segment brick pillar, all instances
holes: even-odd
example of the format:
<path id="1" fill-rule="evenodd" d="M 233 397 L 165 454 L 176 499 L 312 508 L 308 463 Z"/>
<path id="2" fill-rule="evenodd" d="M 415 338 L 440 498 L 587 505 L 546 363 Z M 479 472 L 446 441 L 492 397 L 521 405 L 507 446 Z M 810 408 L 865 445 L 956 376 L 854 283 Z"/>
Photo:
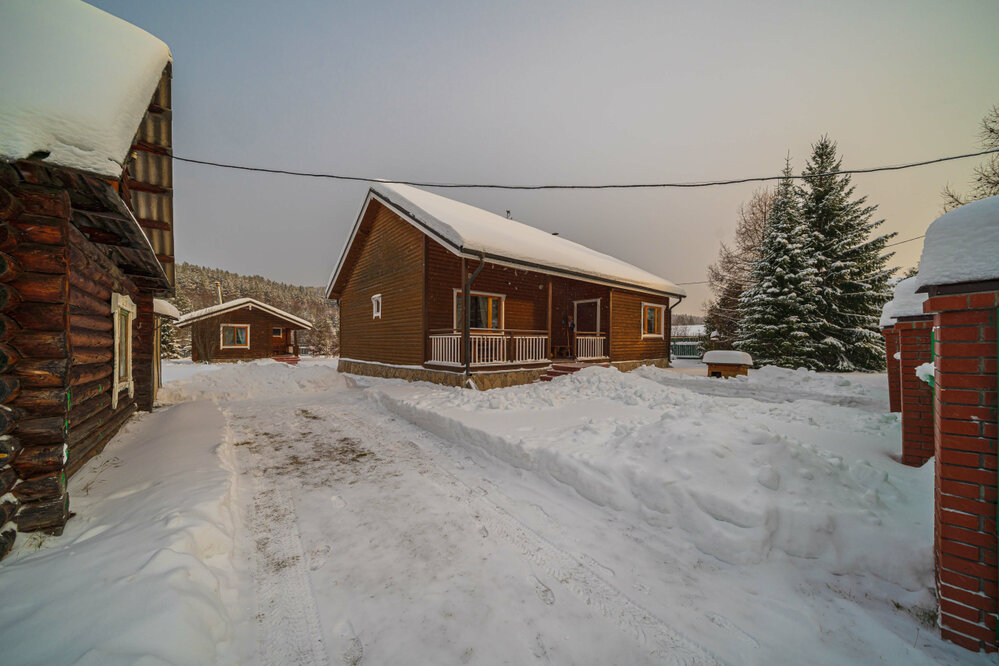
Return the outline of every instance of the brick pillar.
<path id="1" fill-rule="evenodd" d="M 937 338 L 935 409 L 936 477 L 936 549 L 939 622 L 944 638 L 974 651 L 996 652 L 997 568 L 996 493 L 997 483 L 996 449 L 997 359 L 995 309 L 999 301 L 999 292 L 938 296 L 927 300 L 925 312 L 933 312 Z"/>
<path id="2" fill-rule="evenodd" d="M 898 336 L 894 326 L 882 328 L 882 333 L 885 339 L 885 343 L 887 362 L 887 370 L 890 406 L 890 411 L 894 413 L 901 412 L 901 397 L 899 367 L 899 359 L 895 357 L 898 350 Z"/>
<path id="3" fill-rule="evenodd" d="M 929 385 L 917 377 L 915 371 L 916 367 L 931 361 L 931 337 L 933 322 L 929 317 L 922 317 L 917 320 L 898 321 L 895 326 L 900 357 L 899 362 L 902 426 L 902 463 L 919 468 L 934 456 L 933 392 Z"/>

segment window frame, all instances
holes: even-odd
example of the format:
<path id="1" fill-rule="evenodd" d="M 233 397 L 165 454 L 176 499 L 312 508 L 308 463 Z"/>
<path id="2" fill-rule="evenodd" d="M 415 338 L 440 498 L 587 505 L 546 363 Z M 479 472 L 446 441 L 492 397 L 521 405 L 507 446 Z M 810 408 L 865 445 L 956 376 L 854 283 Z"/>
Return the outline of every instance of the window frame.
<path id="1" fill-rule="evenodd" d="M 596 305 L 596 331 L 591 332 L 598 334 L 602 332 L 601 325 L 601 304 L 602 298 L 590 298 L 592 299 L 573 300 L 573 319 L 576 326 L 576 332 L 579 333 L 579 328 L 578 305 L 582 304 L 595 303 Z M 588 330 L 586 333 L 591 333 Z"/>
<path id="2" fill-rule="evenodd" d="M 372 319 L 382 319 L 382 309 L 383 307 L 382 294 L 380 293 L 371 296 L 372 306 Z"/>
<path id="3" fill-rule="evenodd" d="M 642 339 L 665 339 L 665 312 L 666 306 L 661 304 L 643 302 L 641 310 L 640 330 Z M 650 309 L 658 310 L 659 314 L 657 318 L 657 323 L 658 333 L 650 333 L 646 332 L 647 312 Z"/>
<path id="4" fill-rule="evenodd" d="M 481 333 L 489 333 L 493 332 L 500 335 L 505 329 L 505 294 L 479 291 L 470 291 L 470 297 L 484 297 L 490 299 L 497 299 L 499 302 L 499 309 L 498 328 L 486 327 L 488 328 L 470 327 L 470 331 L 475 331 Z M 456 330 L 463 330 L 464 322 L 458 320 L 458 314 L 457 305 L 459 298 L 463 293 L 463 289 L 453 288 L 453 300 L 452 304 L 453 322 L 453 328 Z"/>
<path id="5" fill-rule="evenodd" d="M 283 340 L 284 334 L 284 327 L 272 327 L 272 338 L 282 338 Z"/>
<path id="6" fill-rule="evenodd" d="M 244 349 L 248 350 L 250 347 L 250 324 L 228 323 L 222 323 L 220 326 L 220 349 Z M 242 345 L 238 344 L 229 345 L 225 344 L 225 328 L 244 328 L 246 331 L 246 343 Z M 237 338 L 234 334 L 234 340 Z"/>
<path id="7" fill-rule="evenodd" d="M 137 314 L 137 306 L 127 294 L 112 293 L 111 300 L 111 313 L 113 320 L 113 342 L 111 408 L 117 409 L 120 392 L 127 389 L 129 399 L 134 398 L 135 386 L 133 371 L 133 336 L 134 324 Z M 124 342 L 127 371 L 124 375 L 119 371 L 122 361 L 121 353 L 122 342 Z M 122 317 L 123 312 L 125 321 L 123 326 Z"/>

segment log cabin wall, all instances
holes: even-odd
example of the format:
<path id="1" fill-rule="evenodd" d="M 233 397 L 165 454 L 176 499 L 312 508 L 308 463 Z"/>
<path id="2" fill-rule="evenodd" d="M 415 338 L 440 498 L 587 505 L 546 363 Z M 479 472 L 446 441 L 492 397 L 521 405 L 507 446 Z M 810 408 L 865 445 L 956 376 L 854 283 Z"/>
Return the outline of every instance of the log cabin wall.
<path id="1" fill-rule="evenodd" d="M 669 301 L 667 297 L 613 289 L 610 295 L 610 358 L 612 362 L 654 359 L 663 359 L 669 357 L 670 320 Z M 665 306 L 663 320 L 663 338 L 642 338 L 642 306 L 643 302 Z"/>
<path id="2" fill-rule="evenodd" d="M 73 474 L 89 459 L 100 452 L 111 438 L 137 409 L 152 410 L 152 294 L 142 291 L 72 225 L 68 225 L 70 303 L 69 322 L 71 365 L 68 384 L 70 408 L 68 416 L 68 473 Z M 132 379 L 135 384 L 134 395 L 131 399 L 125 389 L 120 391 L 116 409 L 111 407 L 112 376 L 115 371 L 111 303 L 111 293 L 125 294 L 133 300 L 139 309 L 132 325 Z"/>
<path id="3" fill-rule="evenodd" d="M 207 362 L 218 361 L 223 362 L 252 360 L 273 357 L 272 334 L 273 328 L 294 328 L 288 321 L 258 308 L 247 308 L 227 312 L 191 323 L 192 357 L 193 362 Z M 249 348 L 221 348 L 221 328 L 222 324 L 250 325 Z M 288 355 L 284 352 L 280 355 Z"/>
<path id="4" fill-rule="evenodd" d="M 421 365 L 424 360 L 424 279 L 425 255 L 424 234 L 376 201 L 372 201 L 360 226 L 355 244 L 362 246 L 339 299 L 341 322 L 341 354 L 342 358 L 403 365 Z M 382 295 L 382 317 L 373 318 L 372 295 Z"/>

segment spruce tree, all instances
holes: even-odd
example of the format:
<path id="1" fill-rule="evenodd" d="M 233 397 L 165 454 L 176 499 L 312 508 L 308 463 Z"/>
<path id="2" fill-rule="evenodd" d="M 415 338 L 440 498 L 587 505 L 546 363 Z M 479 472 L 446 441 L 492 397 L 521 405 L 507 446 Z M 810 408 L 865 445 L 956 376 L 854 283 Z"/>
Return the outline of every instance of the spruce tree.
<path id="1" fill-rule="evenodd" d="M 764 230 L 759 256 L 754 262 L 750 276 L 750 287 L 743 292 L 740 300 L 741 318 L 736 348 L 751 354 L 756 365 L 775 365 L 794 368 L 820 369 L 821 365 L 815 355 L 814 341 L 820 333 L 817 302 L 818 296 L 818 279 L 812 254 L 813 239 L 809 227 L 802 222 L 798 193 L 793 183 L 791 169 L 788 162 L 774 196 Z"/>
<path id="2" fill-rule="evenodd" d="M 894 270 L 886 265 L 893 253 L 883 254 L 888 241 L 897 234 L 872 235 L 884 221 L 872 219 L 877 207 L 866 205 L 866 197 L 855 197 L 849 174 L 839 174 L 841 162 L 836 153 L 836 144 L 826 136 L 817 142 L 803 172 L 801 213 L 813 236 L 815 268 L 818 272 L 822 329 L 817 338 L 817 353 L 824 369 L 847 371 L 877 371 L 885 368 L 884 344 L 878 326 L 881 308 L 892 296 L 888 282 Z"/>

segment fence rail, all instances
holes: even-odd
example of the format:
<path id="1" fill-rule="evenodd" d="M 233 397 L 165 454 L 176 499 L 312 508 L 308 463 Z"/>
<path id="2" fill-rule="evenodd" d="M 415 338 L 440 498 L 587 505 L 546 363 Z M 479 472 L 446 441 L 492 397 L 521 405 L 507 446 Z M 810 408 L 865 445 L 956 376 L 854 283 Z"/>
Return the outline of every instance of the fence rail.
<path id="1" fill-rule="evenodd" d="M 576 360 L 588 360 L 604 358 L 606 355 L 604 349 L 605 337 L 597 335 L 589 335 L 577 334 L 576 339 Z"/>

